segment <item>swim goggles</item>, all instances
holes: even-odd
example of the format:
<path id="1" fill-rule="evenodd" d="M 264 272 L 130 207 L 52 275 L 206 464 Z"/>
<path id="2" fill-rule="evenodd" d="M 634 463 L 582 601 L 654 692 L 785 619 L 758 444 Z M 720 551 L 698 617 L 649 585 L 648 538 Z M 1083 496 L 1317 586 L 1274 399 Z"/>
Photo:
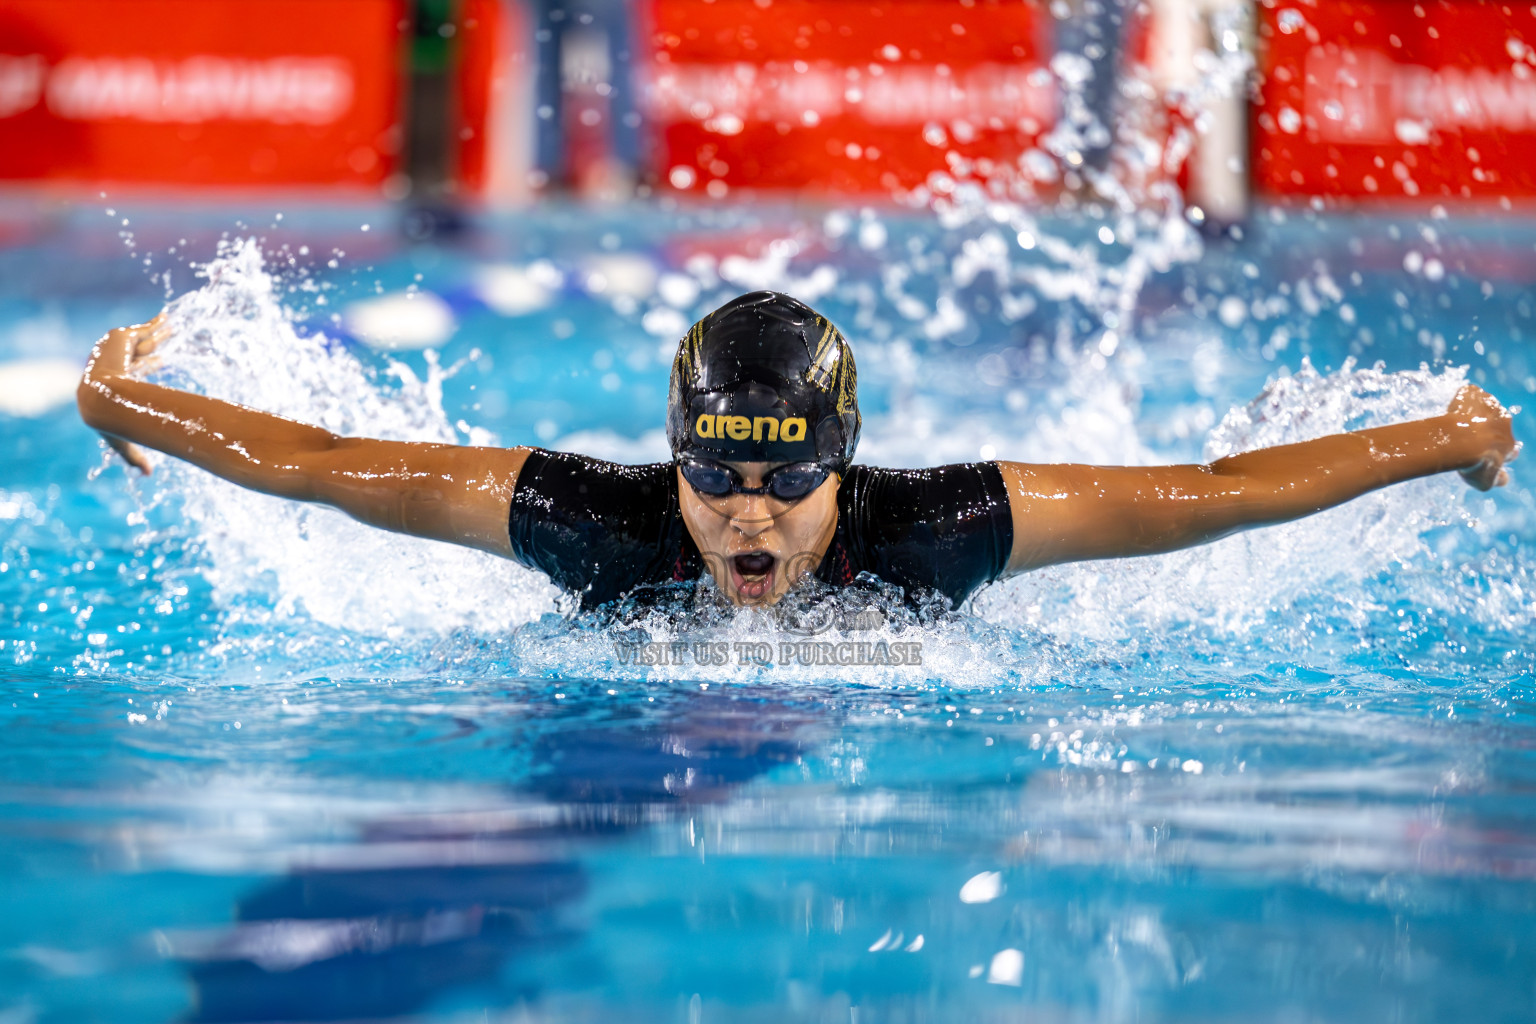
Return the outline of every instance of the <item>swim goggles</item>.
<path id="1" fill-rule="evenodd" d="M 732 494 L 763 495 L 787 502 L 797 501 L 807 496 L 822 484 L 833 472 L 828 467 L 814 462 L 799 462 L 782 465 L 771 470 L 766 474 L 761 487 L 746 487 L 739 473 L 724 465 L 691 457 L 684 457 L 677 460 L 684 479 L 697 491 L 710 497 L 724 497 Z"/>

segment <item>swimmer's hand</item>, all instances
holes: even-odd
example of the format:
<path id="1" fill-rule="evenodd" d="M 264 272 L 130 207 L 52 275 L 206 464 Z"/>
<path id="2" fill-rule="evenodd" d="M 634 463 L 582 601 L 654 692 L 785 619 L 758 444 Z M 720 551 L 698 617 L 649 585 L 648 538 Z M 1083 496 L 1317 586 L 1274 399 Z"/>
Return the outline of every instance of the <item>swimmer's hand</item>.
<path id="1" fill-rule="evenodd" d="M 1505 409 L 1489 394 L 1475 385 L 1468 384 L 1459 391 L 1447 408 L 1446 418 L 1467 437 L 1466 447 L 1477 455 L 1476 461 L 1457 471 L 1468 484 L 1483 492 L 1508 483 L 1509 475 L 1505 465 L 1518 457 L 1520 446 L 1513 439 L 1511 413 Z"/>
<path id="2" fill-rule="evenodd" d="M 77 401 L 83 408 L 90 394 L 110 385 L 114 378 L 136 378 L 154 369 L 158 362 L 151 354 L 171 335 L 166 313 L 162 312 L 146 323 L 117 328 L 107 333 L 94 347 L 77 393 Z M 133 443 L 102 430 L 100 435 L 125 461 L 145 475 L 152 473 L 152 466 L 142 449 Z"/>

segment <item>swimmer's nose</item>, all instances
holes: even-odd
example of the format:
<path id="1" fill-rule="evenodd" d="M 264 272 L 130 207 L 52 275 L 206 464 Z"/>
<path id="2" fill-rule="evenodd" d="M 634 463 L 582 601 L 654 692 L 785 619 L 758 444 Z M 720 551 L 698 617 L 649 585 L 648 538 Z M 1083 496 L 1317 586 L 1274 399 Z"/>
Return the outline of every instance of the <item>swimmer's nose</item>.
<path id="1" fill-rule="evenodd" d="M 740 504 L 731 518 L 731 524 L 740 532 L 748 536 L 755 536 L 768 528 L 772 523 L 773 518 L 770 513 L 765 498 L 757 495 L 742 495 Z"/>

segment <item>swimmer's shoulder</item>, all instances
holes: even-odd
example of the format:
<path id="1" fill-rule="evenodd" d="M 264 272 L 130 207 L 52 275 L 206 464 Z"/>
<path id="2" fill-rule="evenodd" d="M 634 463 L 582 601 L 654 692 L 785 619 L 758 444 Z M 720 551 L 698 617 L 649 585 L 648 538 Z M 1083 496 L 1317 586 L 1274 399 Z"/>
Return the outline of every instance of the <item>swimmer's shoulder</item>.
<path id="1" fill-rule="evenodd" d="M 855 572 L 868 571 L 911 592 L 934 590 L 958 605 L 978 588 L 1001 577 L 1012 549 L 1013 527 L 1004 481 L 996 462 L 978 462 L 917 469 L 852 466 L 839 492 L 839 528 Z"/>
<path id="2" fill-rule="evenodd" d="M 598 606 L 642 585 L 671 579 L 680 553 L 685 550 L 685 530 L 678 507 L 676 477 L 671 463 L 632 465 L 606 461 L 573 453 L 534 449 L 526 462 L 512 500 L 508 526 L 513 555 L 520 563 L 545 573 L 559 588 L 581 595 L 584 606 Z"/>
<path id="3" fill-rule="evenodd" d="M 656 500 L 670 497 L 676 503 L 677 484 L 672 462 L 630 464 L 608 461 L 577 453 L 530 447 L 518 480 L 518 488 L 541 492 L 559 491 L 564 498 L 578 499 L 578 504 L 585 504 L 593 498 L 607 500 Z"/>
<path id="4" fill-rule="evenodd" d="M 840 505 L 869 517 L 916 521 L 952 518 L 961 507 L 977 512 L 1007 512 L 1006 486 L 997 462 L 975 462 L 916 468 L 877 467 L 858 464 L 850 467 L 839 489 Z"/>

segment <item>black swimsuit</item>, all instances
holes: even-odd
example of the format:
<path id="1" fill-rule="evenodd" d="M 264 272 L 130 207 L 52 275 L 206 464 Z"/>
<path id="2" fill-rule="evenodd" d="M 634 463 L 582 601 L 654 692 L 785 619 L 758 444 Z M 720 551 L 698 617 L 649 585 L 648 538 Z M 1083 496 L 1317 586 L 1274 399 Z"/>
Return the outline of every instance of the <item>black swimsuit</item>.
<path id="1" fill-rule="evenodd" d="M 557 586 L 578 595 L 585 609 L 604 605 L 643 585 L 698 579 L 705 563 L 682 522 L 673 463 L 625 466 L 576 455 L 535 449 L 521 469 L 511 505 L 509 532 L 514 555 L 523 565 L 545 572 Z M 866 572 L 903 588 L 910 598 L 926 592 L 940 593 L 956 606 L 1004 571 L 1012 549 L 1012 522 L 1005 487 L 997 464 L 988 462 L 917 470 L 899 470 L 854 466 L 843 479 L 837 494 L 838 519 L 834 538 L 815 575 L 831 585 L 846 586 Z"/>

